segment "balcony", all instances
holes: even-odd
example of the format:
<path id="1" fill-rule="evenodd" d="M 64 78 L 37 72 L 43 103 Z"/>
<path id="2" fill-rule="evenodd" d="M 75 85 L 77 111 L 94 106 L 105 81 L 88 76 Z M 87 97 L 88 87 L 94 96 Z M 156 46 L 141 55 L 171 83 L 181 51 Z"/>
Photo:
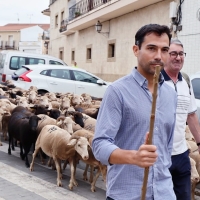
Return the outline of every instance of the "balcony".
<path id="1" fill-rule="evenodd" d="M 66 31 L 61 32 L 64 35 L 68 35 L 80 30 L 90 27 L 95 25 L 97 21 L 104 22 L 123 15 L 145 7 L 162 1 L 163 0 L 82 0 L 77 3 L 71 7 L 69 9 L 69 16 L 67 20 L 69 20 Z"/>
<path id="2" fill-rule="evenodd" d="M 69 8 L 69 21 L 70 21 L 76 18 L 93 10 L 110 1 L 112 0 L 83 0 L 81 1 Z"/>
<path id="3" fill-rule="evenodd" d="M 67 30 L 68 20 L 62 20 L 61 22 L 59 31 L 62 32 Z"/>
<path id="4" fill-rule="evenodd" d="M 44 31 L 42 36 L 42 40 L 49 40 L 50 38 L 50 31 Z"/>
<path id="5" fill-rule="evenodd" d="M 11 42 L 6 41 L 5 44 L 5 49 L 7 50 L 16 48 L 15 47 L 15 41 Z"/>

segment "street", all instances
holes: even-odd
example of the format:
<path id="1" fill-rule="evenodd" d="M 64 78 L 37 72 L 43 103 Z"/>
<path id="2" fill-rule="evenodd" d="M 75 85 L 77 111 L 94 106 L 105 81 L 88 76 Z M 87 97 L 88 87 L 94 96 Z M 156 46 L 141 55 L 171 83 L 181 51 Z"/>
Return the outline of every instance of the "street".
<path id="1" fill-rule="evenodd" d="M 105 190 L 106 188 L 101 176 L 99 178 L 96 184 L 96 192 L 92 193 L 90 189 L 90 184 L 82 179 L 83 170 L 84 164 L 81 164 L 77 170 L 76 175 L 76 179 L 78 183 L 78 187 L 74 187 L 73 191 L 68 190 L 69 179 L 70 175 L 69 166 L 65 169 L 63 173 L 64 175 L 62 181 L 63 187 L 58 187 L 56 184 L 57 172 L 53 170 L 45 165 L 41 165 L 39 158 L 36 158 L 33 172 L 30 172 L 29 168 L 26 168 L 24 161 L 21 160 L 19 154 L 19 149 L 17 146 L 15 151 L 12 151 L 12 155 L 8 155 L 8 144 L 3 141 L 3 146 L 0 146 L 0 200 L 9 200 L 13 199 L 18 200 L 46 200 L 44 199 L 53 200 L 59 200 L 68 199 L 73 200 L 87 200 L 105 199 L 106 194 Z M 29 162 L 31 162 L 31 154 L 29 154 Z"/>
<path id="2" fill-rule="evenodd" d="M 25 163 L 20 158 L 20 152 L 18 147 L 16 147 L 15 151 L 12 151 L 12 155 L 8 155 L 8 143 L 3 142 L 3 146 L 0 146 L 0 200 L 33 200 L 46 200 L 44 199 L 53 200 L 61 200 L 65 199 L 74 200 L 93 200 L 100 199 L 102 200 L 106 198 L 106 188 L 105 184 L 102 180 L 102 177 L 100 176 L 96 184 L 96 192 L 92 193 L 90 189 L 90 184 L 82 179 L 84 164 L 80 163 L 76 171 L 76 179 L 78 183 L 78 187 L 74 187 L 73 191 L 69 191 L 68 187 L 70 175 L 69 166 L 63 171 L 64 175 L 62 181 L 63 186 L 59 188 L 56 184 L 57 172 L 53 170 L 46 165 L 41 165 L 38 156 L 35 160 L 34 167 L 34 171 L 30 172 L 29 168 L 25 168 Z M 200 200 L 200 196 L 195 196 L 195 200 Z M 198 184 L 196 190 L 199 192 L 200 185 Z M 31 162 L 31 154 L 29 154 L 29 162 Z M 46 163 L 48 160 L 46 158 Z"/>

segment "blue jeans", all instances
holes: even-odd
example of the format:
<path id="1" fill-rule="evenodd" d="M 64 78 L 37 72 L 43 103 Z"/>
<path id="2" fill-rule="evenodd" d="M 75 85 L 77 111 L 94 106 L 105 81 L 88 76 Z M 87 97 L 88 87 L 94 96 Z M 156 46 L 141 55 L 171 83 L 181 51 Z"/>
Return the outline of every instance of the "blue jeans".
<path id="1" fill-rule="evenodd" d="M 191 200 L 191 167 L 189 157 L 189 152 L 187 149 L 187 151 L 181 154 L 172 156 L 171 158 L 172 162 L 172 165 L 169 170 L 172 176 L 172 180 L 174 185 L 174 190 L 177 200 Z"/>

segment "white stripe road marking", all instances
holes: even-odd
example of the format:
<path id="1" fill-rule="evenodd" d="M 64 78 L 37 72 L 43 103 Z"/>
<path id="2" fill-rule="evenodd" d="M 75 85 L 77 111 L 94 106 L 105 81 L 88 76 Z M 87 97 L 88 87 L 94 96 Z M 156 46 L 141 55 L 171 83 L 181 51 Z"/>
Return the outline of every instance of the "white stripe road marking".
<path id="1" fill-rule="evenodd" d="M 17 185 L 22 188 L 35 193 L 36 194 L 46 199 L 51 200 L 62 200 L 68 198 L 66 199 L 75 200 L 87 200 L 87 199 L 68 190 L 64 188 L 59 187 L 56 185 L 48 182 L 36 177 L 16 169 L 6 164 L 0 162 L 0 177 L 8 181 Z M 1 198 L 0 198 L 0 200 L 5 200 Z M 24 181 L 19 181 L 19 180 L 23 180 Z"/>

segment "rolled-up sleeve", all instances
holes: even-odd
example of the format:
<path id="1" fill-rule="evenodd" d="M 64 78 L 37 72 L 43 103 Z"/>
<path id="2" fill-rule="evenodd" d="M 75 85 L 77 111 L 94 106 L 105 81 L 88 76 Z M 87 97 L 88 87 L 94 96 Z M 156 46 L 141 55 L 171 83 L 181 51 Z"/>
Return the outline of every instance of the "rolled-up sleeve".
<path id="1" fill-rule="evenodd" d="M 103 98 L 97 119 L 94 138 L 92 144 L 92 148 L 95 158 L 105 165 L 110 165 L 109 160 L 111 154 L 114 150 L 118 148 L 114 143 L 115 139 L 115 137 L 119 129 L 121 123 L 122 117 L 122 99 L 119 92 L 118 93 L 116 87 L 115 89 L 112 85 L 110 86 L 109 86 Z"/>

